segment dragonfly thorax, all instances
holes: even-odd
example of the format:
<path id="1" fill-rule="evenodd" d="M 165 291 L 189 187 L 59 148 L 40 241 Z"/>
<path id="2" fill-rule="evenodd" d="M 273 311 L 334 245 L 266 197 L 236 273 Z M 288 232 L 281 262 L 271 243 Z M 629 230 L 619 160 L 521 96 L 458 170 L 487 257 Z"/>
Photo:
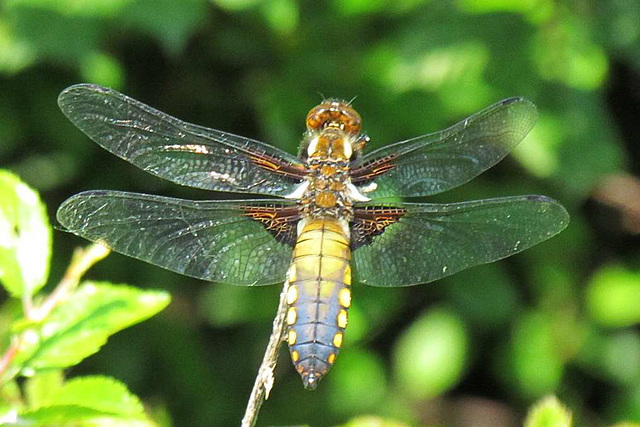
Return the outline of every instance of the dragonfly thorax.
<path id="1" fill-rule="evenodd" d="M 306 161 L 306 168 L 309 172 L 305 181 L 300 188 L 300 192 L 296 194 L 299 198 L 303 213 L 309 216 L 320 217 L 341 218 L 350 221 L 353 217 L 353 201 L 368 201 L 351 182 L 349 174 L 349 165 L 355 149 L 360 150 L 367 139 L 361 135 L 354 135 L 337 126 L 335 121 L 330 121 L 319 131 L 310 129 L 307 134 Z"/>
<path id="2" fill-rule="evenodd" d="M 308 161 L 308 167 L 311 173 L 304 193 L 300 200 L 301 207 L 304 214 L 316 217 L 327 217 L 351 219 L 353 215 L 352 201 L 349 195 L 347 186 L 351 183 L 348 174 L 348 161 L 329 159 L 322 160 L 313 158 Z"/>

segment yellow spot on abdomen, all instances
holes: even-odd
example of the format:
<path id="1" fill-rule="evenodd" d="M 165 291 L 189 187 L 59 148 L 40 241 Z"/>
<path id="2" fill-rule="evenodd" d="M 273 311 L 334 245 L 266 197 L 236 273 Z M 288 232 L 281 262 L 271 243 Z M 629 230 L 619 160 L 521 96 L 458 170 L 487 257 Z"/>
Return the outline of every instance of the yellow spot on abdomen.
<path id="1" fill-rule="evenodd" d="M 297 313 L 295 308 L 294 307 L 290 307 L 287 312 L 286 320 L 288 325 L 293 325 L 296 321 L 297 317 Z"/>
<path id="2" fill-rule="evenodd" d="M 342 309 L 339 313 L 337 317 L 337 326 L 343 329 L 346 328 L 348 321 L 348 315 L 346 310 Z"/>
<path id="3" fill-rule="evenodd" d="M 291 353 L 291 357 L 293 362 L 297 362 L 299 359 L 299 353 L 296 351 L 292 351 Z"/>
<path id="4" fill-rule="evenodd" d="M 297 334 L 294 329 L 290 329 L 288 332 L 288 336 L 287 340 L 289 345 L 291 346 L 295 344 L 297 339 Z M 335 338 L 334 336 L 334 340 L 335 342 Z"/>
<path id="5" fill-rule="evenodd" d="M 336 358 L 336 354 L 334 353 L 332 353 L 328 356 L 327 361 L 329 364 L 333 364 L 334 363 Z"/>
<path id="6" fill-rule="evenodd" d="M 297 301 L 298 296 L 298 292 L 297 287 L 296 285 L 291 285 L 288 290 L 287 293 L 287 303 L 290 305 Z"/>
<path id="7" fill-rule="evenodd" d="M 349 308 L 351 303 L 351 293 L 349 288 L 344 288 L 339 291 L 338 296 L 338 300 L 341 306 L 345 308 Z"/>
<path id="8" fill-rule="evenodd" d="M 334 335 L 333 340 L 333 345 L 338 348 L 340 348 L 342 344 L 343 340 L 343 336 L 342 332 L 338 332 Z"/>
<path id="9" fill-rule="evenodd" d="M 343 278 L 343 283 L 348 286 L 350 286 L 352 282 L 351 281 L 351 268 L 348 264 L 344 271 Z"/>
<path id="10" fill-rule="evenodd" d="M 288 278 L 290 283 L 292 283 L 296 281 L 297 277 L 297 272 L 295 263 L 293 263 L 290 267 L 289 271 L 289 275 Z"/>

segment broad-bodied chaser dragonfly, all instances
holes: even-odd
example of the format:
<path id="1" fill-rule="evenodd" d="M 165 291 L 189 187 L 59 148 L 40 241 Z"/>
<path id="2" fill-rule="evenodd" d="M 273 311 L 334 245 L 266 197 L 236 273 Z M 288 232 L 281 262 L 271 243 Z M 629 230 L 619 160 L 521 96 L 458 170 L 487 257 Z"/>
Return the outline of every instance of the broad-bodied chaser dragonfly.
<path id="1" fill-rule="evenodd" d="M 95 85 L 83 84 L 64 89 L 58 100 L 60 108 L 73 123 L 103 148 L 152 174 L 182 185 L 203 189 L 274 196 L 278 199 L 196 201 L 116 191 L 87 191 L 66 199 L 57 212 L 58 221 L 72 233 L 106 245 L 115 251 L 185 275 L 209 281 L 243 286 L 266 285 L 289 281 L 285 335 L 294 364 L 306 388 L 313 389 L 334 363 L 347 325 L 352 281 L 379 287 L 399 287 L 431 282 L 469 267 L 505 258 L 552 237 L 568 225 L 568 214 L 560 204 L 546 196 L 529 195 L 447 204 L 388 202 L 388 198 L 429 196 L 462 185 L 501 160 L 531 130 L 537 117 L 536 105 L 522 98 L 505 99 L 447 129 L 400 142 L 363 154 L 368 137 L 361 132 L 361 118 L 348 102 L 329 99 L 310 110 L 298 157 L 261 142 L 180 121 L 115 91 Z"/>

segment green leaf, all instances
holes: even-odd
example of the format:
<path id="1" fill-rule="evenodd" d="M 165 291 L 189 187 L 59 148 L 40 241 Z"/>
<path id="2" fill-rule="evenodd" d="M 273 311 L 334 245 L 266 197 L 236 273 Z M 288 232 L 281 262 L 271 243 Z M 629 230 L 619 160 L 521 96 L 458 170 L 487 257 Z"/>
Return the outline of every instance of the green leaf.
<path id="1" fill-rule="evenodd" d="M 112 17 L 132 0 L 11 0 L 6 3 L 9 8 L 25 8 L 46 10 L 53 11 L 62 15 L 70 16 L 91 17 Z"/>
<path id="2" fill-rule="evenodd" d="M 571 427 L 572 423 L 572 413 L 554 396 L 548 396 L 536 404 L 530 411 L 525 422 L 525 427 Z"/>
<path id="3" fill-rule="evenodd" d="M 143 406 L 138 397 L 132 394 L 124 384 L 112 378 L 103 376 L 89 376 L 72 379 L 58 389 L 45 405 L 36 406 L 20 415 L 20 420 L 59 425 L 95 425 L 96 421 L 103 425 L 138 425 L 142 426 L 153 425 L 147 418 Z"/>
<path id="4" fill-rule="evenodd" d="M 541 312 L 532 312 L 521 316 L 514 326 L 511 341 L 511 355 L 510 365 L 513 370 L 512 376 L 523 395 L 539 397 L 557 389 L 562 379 L 564 371 L 564 365 L 555 336 L 558 326 L 548 314 Z"/>
<path id="5" fill-rule="evenodd" d="M 373 411 L 381 406 L 388 388 L 382 360 L 375 354 L 352 346 L 347 350 L 338 355 L 335 366 L 330 373 L 323 385 L 329 389 L 328 400 L 332 413 L 359 413 Z M 349 334 L 348 329 L 344 338 L 348 340 Z M 364 394 L 363 390 L 368 390 Z"/>
<path id="6" fill-rule="evenodd" d="M 7 171 L 0 170 L 0 281 L 10 294 L 16 297 L 33 295 L 45 284 L 48 276 L 51 251 L 51 237 L 52 231 L 47 218 L 46 209 L 36 192 L 25 184 L 16 176 Z"/>
<path id="7" fill-rule="evenodd" d="M 102 412 L 134 417 L 144 415 L 144 409 L 140 401 L 135 395 L 131 394 L 124 384 L 112 378 L 103 376 L 87 376 L 73 379 L 67 382 L 60 391 L 53 404 L 56 405 L 72 405 L 81 406 L 98 410 Z"/>
<path id="8" fill-rule="evenodd" d="M 18 422 L 24 424 L 33 423 L 37 426 L 76 427 L 116 426 L 129 427 L 138 427 L 155 426 L 155 424 L 147 420 L 141 420 L 124 418 L 116 415 L 106 414 L 100 411 L 89 408 L 74 406 L 55 406 L 42 408 L 19 415 Z"/>
<path id="9" fill-rule="evenodd" d="M 75 365 L 88 356 L 98 351 L 101 346 L 105 344 L 109 336 L 125 328 L 149 318 L 164 308 L 170 301 L 170 295 L 164 291 L 142 290 L 123 285 L 114 285 L 104 282 L 85 282 L 70 298 L 56 308 L 44 322 L 23 332 L 25 344 L 20 358 L 15 361 L 23 368 L 23 373 L 27 375 L 42 369 L 57 369 Z"/>
<path id="10" fill-rule="evenodd" d="M 64 384 L 64 377 L 61 369 L 48 372 L 42 373 L 28 379 L 25 384 L 25 391 L 26 397 L 29 407 L 38 407 L 47 406 L 57 397 L 60 390 Z"/>
<path id="11" fill-rule="evenodd" d="M 463 323 L 456 314 L 446 309 L 440 309 L 434 310 L 418 319 L 399 340 L 394 349 L 394 364 L 399 384 L 415 399 L 427 399 L 441 394 L 459 381 L 466 363 L 468 343 L 467 334 Z"/>
<path id="12" fill-rule="evenodd" d="M 640 306 L 638 300 L 640 293 L 640 274 L 615 265 L 611 265 L 600 269 L 592 278 L 586 289 L 586 300 L 589 313 L 592 319 L 603 326 L 616 327 L 630 326 L 640 322 Z"/>
<path id="13" fill-rule="evenodd" d="M 0 423 L 10 418 L 12 413 L 21 408 L 23 404 L 20 388 L 16 381 L 9 381 L 0 386 Z"/>

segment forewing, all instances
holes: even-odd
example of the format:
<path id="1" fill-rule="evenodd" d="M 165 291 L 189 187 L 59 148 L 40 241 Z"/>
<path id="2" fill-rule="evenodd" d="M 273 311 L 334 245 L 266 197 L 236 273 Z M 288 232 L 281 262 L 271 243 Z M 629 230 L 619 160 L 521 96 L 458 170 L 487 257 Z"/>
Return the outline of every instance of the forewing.
<path id="1" fill-rule="evenodd" d="M 269 145 L 243 137 L 183 122 L 111 89 L 89 84 L 80 84 L 65 89 L 58 98 L 58 104 L 65 115 L 79 128 L 92 139 L 107 150 L 152 174 L 179 184 L 209 190 L 239 192 L 283 196 L 292 192 L 304 176 L 304 167 L 298 158 Z"/>
<path id="2" fill-rule="evenodd" d="M 566 211 L 558 202 L 543 196 L 520 196 L 449 204 L 422 204 L 400 203 L 390 206 L 370 205 L 357 208 L 352 226 L 353 264 L 357 281 L 374 286 L 387 287 L 406 286 L 430 282 L 476 265 L 492 262 L 512 255 L 550 238 L 565 228 L 570 220 Z"/>
<path id="3" fill-rule="evenodd" d="M 284 281 L 286 272 L 290 264 L 298 217 L 297 208 L 294 203 L 253 200 L 235 201 L 194 201 L 132 193 L 109 191 L 90 191 L 75 195 L 64 202 L 57 211 L 57 220 L 71 232 L 92 241 L 104 244 L 115 251 L 188 276 L 210 281 L 246 286 L 271 284 Z"/>
<path id="4" fill-rule="evenodd" d="M 445 191 L 467 182 L 498 162 L 527 135 L 537 119 L 537 110 L 534 104 L 524 98 L 510 98 L 497 103 L 453 126 L 445 130 L 396 143 L 376 150 L 355 161 L 351 166 L 350 172 L 353 183 L 359 186 L 371 185 L 376 189 L 365 194 L 374 199 L 394 196 L 407 197 L 427 196 Z"/>

